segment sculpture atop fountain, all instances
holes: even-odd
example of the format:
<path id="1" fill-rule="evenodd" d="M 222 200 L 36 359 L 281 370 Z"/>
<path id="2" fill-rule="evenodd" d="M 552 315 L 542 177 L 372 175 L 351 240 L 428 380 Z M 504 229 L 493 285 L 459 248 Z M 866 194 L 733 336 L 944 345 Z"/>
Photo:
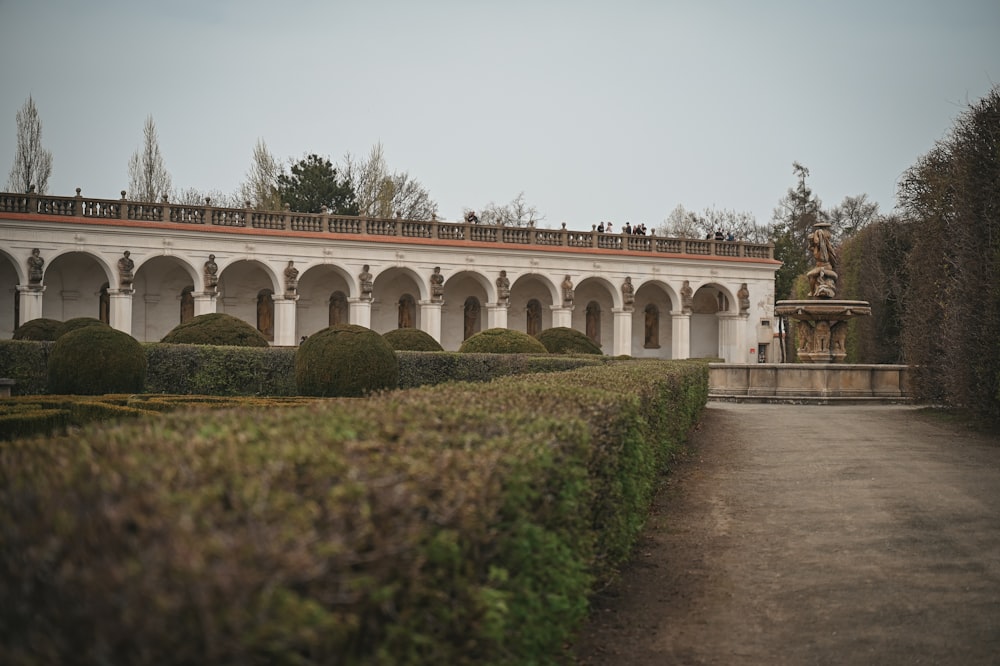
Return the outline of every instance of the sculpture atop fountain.
<path id="1" fill-rule="evenodd" d="M 845 345 L 848 321 L 855 316 L 866 316 L 872 314 L 868 301 L 836 300 L 838 258 L 832 243 L 828 222 L 816 222 L 809 237 L 809 248 L 815 260 L 815 266 L 806 274 L 810 284 L 809 300 L 783 300 L 776 303 L 775 313 L 779 316 L 788 316 L 797 321 L 796 334 L 798 342 L 797 355 L 802 362 L 813 363 L 842 363 L 847 355 Z"/>

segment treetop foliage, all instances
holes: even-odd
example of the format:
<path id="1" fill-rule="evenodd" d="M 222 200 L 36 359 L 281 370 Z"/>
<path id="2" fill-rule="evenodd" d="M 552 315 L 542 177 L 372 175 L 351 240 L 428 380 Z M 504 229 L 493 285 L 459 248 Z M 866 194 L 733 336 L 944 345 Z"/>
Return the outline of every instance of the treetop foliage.
<path id="1" fill-rule="evenodd" d="M 282 201 L 294 212 L 309 213 L 318 213 L 327 212 L 344 215 L 357 215 L 359 211 L 354 191 L 350 182 L 339 174 L 330 160 L 313 153 L 290 165 L 289 173 L 281 173 L 277 178 L 278 192 Z"/>
<path id="2" fill-rule="evenodd" d="M 52 169 L 52 153 L 42 147 L 41 140 L 42 125 L 37 108 L 31 95 L 16 115 L 17 140 L 13 165 L 10 172 L 7 187 L 10 192 L 28 192 L 33 185 L 37 194 L 45 194 Z"/>

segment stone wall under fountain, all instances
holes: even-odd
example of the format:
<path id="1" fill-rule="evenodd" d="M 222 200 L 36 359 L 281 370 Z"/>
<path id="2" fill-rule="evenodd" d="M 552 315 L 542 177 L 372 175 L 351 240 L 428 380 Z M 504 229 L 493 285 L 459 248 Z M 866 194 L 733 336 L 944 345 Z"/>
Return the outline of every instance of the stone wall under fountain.
<path id="1" fill-rule="evenodd" d="M 809 237 L 809 247 L 816 265 L 806 274 L 811 285 L 808 299 L 777 301 L 775 309 L 776 316 L 786 316 L 796 321 L 797 354 L 800 364 L 710 364 L 710 396 L 714 399 L 772 402 L 905 402 L 909 400 L 908 367 L 903 365 L 867 365 L 845 364 L 847 327 L 850 319 L 859 316 L 871 316 L 871 308 L 869 302 L 837 299 L 837 256 L 831 240 L 828 223 L 818 222 Z"/>

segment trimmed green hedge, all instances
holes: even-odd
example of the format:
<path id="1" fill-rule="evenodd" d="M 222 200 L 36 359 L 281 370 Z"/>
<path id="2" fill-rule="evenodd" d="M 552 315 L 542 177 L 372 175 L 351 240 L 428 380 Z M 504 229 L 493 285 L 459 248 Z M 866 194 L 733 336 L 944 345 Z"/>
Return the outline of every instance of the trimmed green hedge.
<path id="1" fill-rule="evenodd" d="M 396 351 L 399 362 L 399 384 L 402 389 L 455 381 L 486 382 L 502 376 L 541 372 L 555 372 L 604 363 L 600 359 L 573 357 L 559 357 L 531 354 L 484 354 L 445 352 L 418 352 Z"/>
<path id="2" fill-rule="evenodd" d="M 184 394 L 296 396 L 294 370 L 295 349 L 282 347 L 268 348 L 182 344 L 152 343 L 145 345 L 148 362 L 146 392 L 153 393 Z"/>
<path id="3" fill-rule="evenodd" d="M 82 430 L 71 437 L 14 441 L 0 448 L 0 531 L 0 663 L 87 663 L 488 664 L 553 663 L 586 612 L 588 596 L 626 556 L 644 520 L 658 475 L 708 395 L 706 364 L 636 361 L 589 367 L 567 372 L 510 377 L 488 384 L 453 383 L 353 400 L 327 400 L 296 408 L 165 414 L 156 419 Z"/>
<path id="4" fill-rule="evenodd" d="M 492 328 L 477 333 L 466 339 L 460 347 L 459 352 L 464 353 L 495 353 L 499 354 L 510 353 L 536 353 L 543 354 L 548 353 L 543 344 L 535 338 L 523 332 L 504 328 Z"/>
<path id="5" fill-rule="evenodd" d="M 583 333 L 568 327 L 556 327 L 542 330 L 537 337 L 549 353 L 583 354 L 602 355 L 601 347 Z"/>

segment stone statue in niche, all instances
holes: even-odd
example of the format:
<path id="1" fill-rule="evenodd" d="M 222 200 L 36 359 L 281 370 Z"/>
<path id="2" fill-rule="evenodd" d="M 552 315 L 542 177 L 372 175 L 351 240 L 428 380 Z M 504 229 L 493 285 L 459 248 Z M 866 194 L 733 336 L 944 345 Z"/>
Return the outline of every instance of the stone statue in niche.
<path id="1" fill-rule="evenodd" d="M 627 276 L 624 281 L 621 287 L 623 298 L 623 303 L 625 307 L 633 307 L 635 299 L 634 294 L 634 288 L 630 276 Z"/>
<path id="2" fill-rule="evenodd" d="M 29 287 L 40 288 L 43 276 L 43 268 L 45 261 L 40 255 L 40 250 L 34 247 L 27 261 L 28 267 L 28 281 Z"/>
<path id="3" fill-rule="evenodd" d="M 693 291 L 688 280 L 684 280 L 680 293 L 682 304 L 682 312 L 689 314 L 693 311 Z"/>
<path id="4" fill-rule="evenodd" d="M 496 281 L 496 283 L 498 294 L 498 303 L 503 304 L 509 303 L 510 293 L 510 282 L 507 276 L 506 270 L 501 270 L 499 276 Z"/>
<path id="5" fill-rule="evenodd" d="M 365 264 L 359 276 L 361 295 L 361 299 L 366 300 L 372 300 L 373 284 L 373 278 L 370 272 L 370 266 Z"/>
<path id="6" fill-rule="evenodd" d="M 574 286 L 572 281 L 570 275 L 566 275 L 562 283 L 563 301 L 563 307 L 569 307 L 573 306 L 574 298 Z"/>
<path id="7" fill-rule="evenodd" d="M 750 306 L 750 296 L 747 283 L 742 283 L 737 295 L 740 314 L 747 314 Z"/>
<path id="8" fill-rule="evenodd" d="M 443 286 L 444 278 L 440 271 L 441 271 L 440 266 L 434 268 L 433 272 L 430 279 L 431 285 L 431 298 L 432 302 L 439 303 L 443 301 L 444 288 Z"/>
<path id="9" fill-rule="evenodd" d="M 299 270 L 294 267 L 294 261 L 290 260 L 284 271 L 285 283 L 285 296 L 290 299 L 296 295 Z"/>
<path id="10" fill-rule="evenodd" d="M 118 261 L 119 278 L 120 284 L 120 289 L 131 291 L 134 278 L 133 272 L 134 266 L 134 262 L 130 257 L 130 253 L 127 249 Z"/>
<path id="11" fill-rule="evenodd" d="M 215 255 L 211 253 L 204 265 L 204 280 L 205 290 L 208 292 L 215 292 L 217 288 L 219 279 L 217 274 L 218 270 L 218 266 L 215 260 Z"/>

